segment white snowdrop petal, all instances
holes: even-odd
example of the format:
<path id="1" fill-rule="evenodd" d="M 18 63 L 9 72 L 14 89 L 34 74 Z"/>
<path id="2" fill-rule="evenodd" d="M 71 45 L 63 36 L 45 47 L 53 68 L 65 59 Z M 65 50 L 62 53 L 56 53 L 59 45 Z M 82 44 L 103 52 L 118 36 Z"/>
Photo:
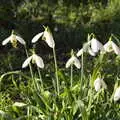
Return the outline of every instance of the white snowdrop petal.
<path id="1" fill-rule="evenodd" d="M 93 38 L 91 41 L 91 48 L 93 52 L 97 52 L 103 48 L 103 47 L 102 43 L 97 40 L 98 39 Z"/>
<path id="2" fill-rule="evenodd" d="M 101 78 L 97 78 L 94 82 L 94 86 L 96 91 L 99 91 L 101 88 Z"/>
<path id="3" fill-rule="evenodd" d="M 91 41 L 87 41 L 89 42 L 83 44 L 83 52 L 88 52 L 88 49 L 91 43 Z"/>
<path id="4" fill-rule="evenodd" d="M 81 56 L 83 53 L 83 48 L 81 49 L 77 52 L 77 57 Z"/>
<path id="5" fill-rule="evenodd" d="M 107 52 L 111 52 L 113 49 L 112 48 L 111 41 L 109 41 L 103 46 L 105 51 Z"/>
<path id="6" fill-rule="evenodd" d="M 114 96 L 114 100 L 115 102 L 119 100 L 120 98 L 120 87 L 118 87 L 115 92 Z"/>
<path id="7" fill-rule="evenodd" d="M 34 55 L 33 59 L 34 59 L 36 64 L 37 64 L 38 67 L 43 68 L 44 68 L 44 65 L 43 60 L 40 56 L 36 55 Z"/>
<path id="8" fill-rule="evenodd" d="M 66 66 L 66 68 L 69 68 L 71 65 L 71 63 L 72 65 L 74 60 L 73 57 L 72 57 L 67 61 Z"/>
<path id="9" fill-rule="evenodd" d="M 114 51 L 117 55 L 120 55 L 120 48 L 112 41 L 111 40 L 112 47 Z"/>
<path id="10" fill-rule="evenodd" d="M 42 32 L 40 33 L 39 33 L 33 37 L 32 42 L 33 43 L 37 42 L 39 38 L 43 35 L 43 32 Z"/>
<path id="11" fill-rule="evenodd" d="M 93 52 L 98 52 L 98 49 L 97 40 L 93 38 L 91 41 L 91 48 Z"/>
<path id="12" fill-rule="evenodd" d="M 106 83 L 103 81 L 104 80 L 98 77 L 94 82 L 94 86 L 96 91 L 98 91 L 102 88 L 107 89 L 107 87 Z"/>
<path id="13" fill-rule="evenodd" d="M 5 45 L 10 41 L 11 37 L 10 35 L 9 37 L 4 40 L 3 39 L 2 45 Z"/>
<path id="14" fill-rule="evenodd" d="M 101 79 L 102 88 L 107 89 L 107 86 L 105 82 Z"/>
<path id="15" fill-rule="evenodd" d="M 92 51 L 93 50 L 89 48 L 88 51 L 88 53 L 92 56 L 96 56 L 96 53 Z"/>
<path id="16" fill-rule="evenodd" d="M 22 68 L 24 68 L 28 66 L 32 58 L 32 56 L 31 56 L 27 58 L 22 65 Z"/>
<path id="17" fill-rule="evenodd" d="M 95 90 L 98 91 L 102 88 L 101 87 L 100 83 L 96 83 L 95 86 Z"/>
<path id="18" fill-rule="evenodd" d="M 80 62 L 75 56 L 74 58 L 74 64 L 79 70 L 81 66 L 80 63 Z"/>
<path id="19" fill-rule="evenodd" d="M 54 48 L 55 47 L 55 43 L 52 35 L 50 32 L 44 31 L 43 38 L 44 36 L 45 40 L 49 47 Z"/>
<path id="20" fill-rule="evenodd" d="M 16 38 L 21 44 L 25 45 L 26 43 L 23 38 L 22 38 L 18 36 L 16 36 Z"/>

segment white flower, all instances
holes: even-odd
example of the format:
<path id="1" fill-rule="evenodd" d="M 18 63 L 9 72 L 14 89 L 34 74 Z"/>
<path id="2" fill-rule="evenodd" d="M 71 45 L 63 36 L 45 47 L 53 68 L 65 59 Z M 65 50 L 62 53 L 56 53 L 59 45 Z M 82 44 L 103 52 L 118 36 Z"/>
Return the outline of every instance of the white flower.
<path id="1" fill-rule="evenodd" d="M 107 87 L 106 83 L 103 81 L 104 80 L 98 77 L 94 82 L 94 86 L 96 91 L 98 91 L 102 88 L 106 89 Z"/>
<path id="2" fill-rule="evenodd" d="M 18 40 L 21 44 L 25 45 L 26 44 L 23 38 L 19 37 L 20 36 L 15 35 L 12 33 L 9 37 L 4 40 L 3 39 L 2 45 L 5 45 L 9 42 L 11 42 L 14 48 L 15 47 L 17 46 L 17 42 Z"/>
<path id="3" fill-rule="evenodd" d="M 109 41 L 104 45 L 104 49 L 106 52 L 110 52 L 114 51 L 116 53 L 114 54 L 120 55 L 120 49 L 113 41 Z"/>
<path id="4" fill-rule="evenodd" d="M 78 51 L 76 55 L 77 57 L 81 56 L 84 52 L 88 52 L 89 47 L 90 45 L 90 41 L 89 41 L 83 45 L 83 48 L 82 48 Z"/>
<path id="5" fill-rule="evenodd" d="M 96 53 L 92 51 L 93 50 L 89 47 L 86 49 L 83 48 L 78 51 L 76 55 L 77 57 L 81 56 L 84 52 L 88 52 L 91 56 L 96 56 Z"/>
<path id="6" fill-rule="evenodd" d="M 81 56 L 83 53 L 83 48 L 79 50 L 76 55 L 77 55 L 77 57 Z"/>
<path id="7" fill-rule="evenodd" d="M 77 56 L 76 58 L 73 54 L 72 57 L 68 60 L 66 64 L 66 68 L 67 68 L 74 64 L 79 70 L 81 66 L 79 60 L 77 58 Z"/>
<path id="8" fill-rule="evenodd" d="M 33 43 L 37 42 L 39 38 L 43 35 L 44 32 L 40 32 L 42 33 L 39 33 L 33 37 L 32 42 Z"/>
<path id="9" fill-rule="evenodd" d="M 102 43 L 97 40 L 98 39 L 92 38 L 91 43 L 91 48 L 93 52 L 97 53 L 98 51 L 103 49 L 103 47 Z"/>
<path id="10" fill-rule="evenodd" d="M 91 47 L 90 49 L 89 47 L 88 52 L 91 56 L 96 56 L 96 53 L 92 51 Z"/>
<path id="11" fill-rule="evenodd" d="M 119 100 L 120 98 L 120 87 L 118 87 L 115 92 L 114 96 L 114 100 L 115 102 Z"/>
<path id="12" fill-rule="evenodd" d="M 103 47 L 102 43 L 97 40 L 98 39 L 93 38 L 82 46 L 84 47 L 78 51 L 77 55 L 78 57 L 82 55 L 84 53 L 82 52 L 87 52 L 92 56 L 96 56 L 96 54 L 99 50 L 103 50 Z"/>
<path id="13" fill-rule="evenodd" d="M 49 47 L 54 48 L 55 47 L 55 43 L 53 37 L 51 32 L 50 34 L 50 30 L 49 32 L 48 28 L 45 28 L 45 31 L 40 33 L 39 33 L 33 37 L 32 42 L 33 43 L 37 42 L 40 37 L 43 37 L 43 40 L 44 38 Z"/>
<path id="14" fill-rule="evenodd" d="M 88 52 L 88 50 L 90 47 L 91 41 L 86 42 L 88 43 L 84 43 L 83 47 L 83 51 L 86 52 Z"/>
<path id="15" fill-rule="evenodd" d="M 39 56 L 34 53 L 33 55 L 27 58 L 24 62 L 22 66 L 22 68 L 24 68 L 28 66 L 31 60 L 34 64 L 35 62 L 37 66 L 41 68 L 45 68 L 44 67 L 43 59 Z"/>

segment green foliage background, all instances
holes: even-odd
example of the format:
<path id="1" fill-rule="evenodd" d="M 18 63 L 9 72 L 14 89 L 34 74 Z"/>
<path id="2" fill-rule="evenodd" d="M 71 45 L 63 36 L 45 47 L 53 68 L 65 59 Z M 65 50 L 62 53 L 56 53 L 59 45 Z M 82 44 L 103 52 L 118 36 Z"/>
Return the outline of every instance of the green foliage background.
<path id="1" fill-rule="evenodd" d="M 43 30 L 42 24 L 43 25 L 48 25 L 51 29 L 54 35 L 55 40 L 57 44 L 57 48 L 69 49 L 74 48 L 80 48 L 81 43 L 83 43 L 86 39 L 86 35 L 89 33 L 94 32 L 99 40 L 104 42 L 107 41 L 107 40 L 111 33 L 116 33 L 114 34 L 119 35 L 120 23 L 119 25 L 120 15 L 120 1 L 118 0 L 8 0 L 1 0 L 0 3 L 0 41 L 1 41 L 6 38 L 10 34 L 12 29 L 14 29 L 18 33 L 26 40 L 30 43 L 30 41 L 35 34 Z"/>

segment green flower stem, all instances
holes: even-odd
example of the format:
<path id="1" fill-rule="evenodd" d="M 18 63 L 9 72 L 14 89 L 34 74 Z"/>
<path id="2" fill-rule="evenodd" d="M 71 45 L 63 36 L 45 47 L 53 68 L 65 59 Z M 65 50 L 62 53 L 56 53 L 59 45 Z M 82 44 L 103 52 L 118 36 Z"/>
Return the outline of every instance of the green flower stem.
<path id="1" fill-rule="evenodd" d="M 32 67 L 30 63 L 29 62 L 29 66 L 31 77 L 32 78 L 34 87 L 36 88 L 35 81 L 33 74 Z M 28 53 L 26 46 L 24 46 L 25 47 L 25 51 L 28 59 L 29 56 Z"/>
<path id="2" fill-rule="evenodd" d="M 57 71 L 58 73 L 57 62 L 56 57 L 55 48 L 53 48 L 53 53 L 55 65 L 55 72 L 56 80 L 56 84 L 57 86 L 56 87 L 58 95 L 59 95 L 59 82 L 58 75 Z"/>
<path id="3" fill-rule="evenodd" d="M 84 59 L 83 58 L 83 53 L 81 56 L 81 75 L 80 88 L 80 92 L 82 88 L 83 78 L 84 71 L 83 67 L 83 63 Z"/>
<path id="4" fill-rule="evenodd" d="M 42 89 L 43 87 L 43 83 L 40 70 L 38 66 L 37 68 L 38 72 L 41 84 Z"/>
<path id="5" fill-rule="evenodd" d="M 71 65 L 71 86 L 72 88 L 73 80 L 73 65 Z"/>
<path id="6" fill-rule="evenodd" d="M 29 62 L 29 66 L 32 79 L 34 78 L 33 75 L 33 73 L 32 68 L 30 63 Z M 28 52 L 26 47 L 25 45 L 25 51 L 28 59 L 28 56 L 29 58 Z"/>

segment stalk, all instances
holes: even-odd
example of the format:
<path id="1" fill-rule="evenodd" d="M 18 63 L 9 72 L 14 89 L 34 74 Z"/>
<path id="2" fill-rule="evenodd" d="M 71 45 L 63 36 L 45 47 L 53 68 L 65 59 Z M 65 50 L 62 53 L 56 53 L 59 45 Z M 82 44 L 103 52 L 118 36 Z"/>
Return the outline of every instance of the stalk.
<path id="1" fill-rule="evenodd" d="M 38 66 L 37 68 L 38 72 L 41 84 L 42 89 L 43 87 L 43 83 L 40 70 Z"/>
<path id="2" fill-rule="evenodd" d="M 32 78 L 34 87 L 36 88 L 35 81 L 33 74 L 32 67 L 30 63 L 29 62 L 29 66 L 31 77 Z M 25 50 L 27 58 L 29 57 L 28 52 L 26 46 L 24 46 L 25 48 Z"/>
<path id="3" fill-rule="evenodd" d="M 32 79 L 34 78 L 33 75 L 33 73 L 32 68 L 30 63 L 29 62 L 29 66 Z M 25 50 L 27 58 L 29 57 L 28 52 L 26 46 L 24 46 L 25 48 Z"/>
<path id="4" fill-rule="evenodd" d="M 73 80 L 73 63 L 71 66 L 71 86 L 72 88 Z"/>
<path id="5" fill-rule="evenodd" d="M 57 70 L 58 72 L 57 63 L 56 57 L 55 48 L 53 48 L 53 53 L 55 66 L 55 72 L 56 80 L 56 84 L 57 86 L 56 87 L 58 95 L 59 95 L 59 82 L 58 75 Z"/>
<path id="6" fill-rule="evenodd" d="M 82 87 L 83 77 L 83 71 L 84 73 L 83 68 L 83 53 L 81 56 L 81 78 L 80 87 L 80 92 L 82 88 L 81 87 Z"/>

